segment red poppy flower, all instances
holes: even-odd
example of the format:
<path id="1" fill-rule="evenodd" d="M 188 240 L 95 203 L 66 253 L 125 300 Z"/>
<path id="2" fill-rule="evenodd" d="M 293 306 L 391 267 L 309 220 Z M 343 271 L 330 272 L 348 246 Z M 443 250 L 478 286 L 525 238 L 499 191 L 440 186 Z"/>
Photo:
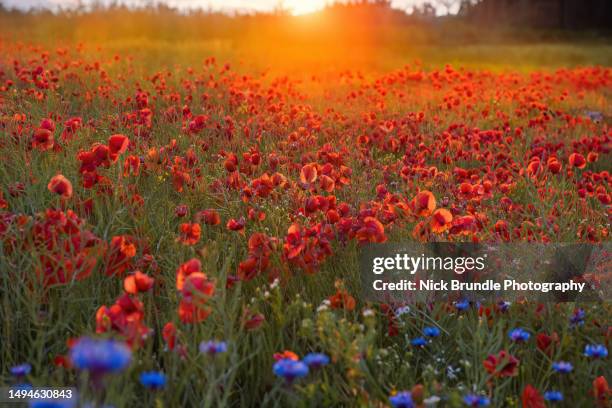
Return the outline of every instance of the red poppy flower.
<path id="1" fill-rule="evenodd" d="M 135 240 L 130 236 L 122 235 L 112 237 L 108 253 L 108 258 L 106 268 L 106 273 L 108 276 L 115 275 L 122 275 L 131 265 L 131 259 L 135 257 L 136 253 L 136 247 Z"/>
<path id="2" fill-rule="evenodd" d="M 541 164 L 540 159 L 537 157 L 533 157 L 535 158 L 532 158 L 527 166 L 526 171 L 529 176 L 534 177 L 538 176 L 542 167 Z"/>
<path id="3" fill-rule="evenodd" d="M 54 137 L 52 131 L 43 128 L 39 128 L 34 131 L 34 134 L 32 140 L 32 147 L 42 151 L 51 150 L 54 146 Z"/>
<path id="4" fill-rule="evenodd" d="M 91 148 L 94 158 L 96 167 L 101 166 L 106 168 L 110 167 L 111 162 L 110 151 L 107 145 L 100 144 L 96 144 Z"/>
<path id="5" fill-rule="evenodd" d="M 188 212 L 189 209 L 187 205 L 179 205 L 175 207 L 175 215 L 180 218 L 182 218 L 186 216 Z"/>
<path id="6" fill-rule="evenodd" d="M 261 233 L 255 233 L 248 239 L 248 245 L 249 253 L 255 256 L 261 257 L 262 256 L 269 256 L 271 253 L 278 240 L 275 238 L 271 238 L 265 234 Z"/>
<path id="7" fill-rule="evenodd" d="M 582 155 L 578 153 L 572 153 L 569 157 L 569 165 L 577 168 L 582 169 L 586 167 L 587 162 L 583 155 Z"/>
<path id="8" fill-rule="evenodd" d="M 248 243 L 249 255 L 246 260 L 241 262 L 238 267 L 238 277 L 242 280 L 251 280 L 267 268 L 269 264 L 269 260 L 273 247 L 276 243 L 277 239 L 273 239 L 262 233 L 254 233 L 249 239 Z"/>
<path id="9" fill-rule="evenodd" d="M 507 222 L 503 220 L 499 220 L 495 223 L 494 228 L 495 231 L 503 240 L 508 241 L 510 238 L 509 228 Z"/>
<path id="10" fill-rule="evenodd" d="M 430 224 L 423 221 L 419 221 L 414 227 L 411 236 L 416 240 L 421 242 L 425 242 L 429 240 L 431 233 Z"/>
<path id="11" fill-rule="evenodd" d="M 562 166 L 561 162 L 555 157 L 550 157 L 547 161 L 547 166 L 549 171 L 554 174 L 558 174 L 561 170 Z"/>
<path id="12" fill-rule="evenodd" d="M 609 387 L 607 380 L 604 376 L 598 376 L 593 382 L 593 388 L 592 393 L 595 398 L 597 406 L 602 408 L 611 406 L 609 404 L 612 399 L 612 391 Z"/>
<path id="13" fill-rule="evenodd" d="M 81 162 L 79 170 L 80 173 L 90 172 L 94 172 L 97 168 L 98 164 L 95 154 L 91 151 L 80 151 L 77 155 L 77 160 Z"/>
<path id="14" fill-rule="evenodd" d="M 518 370 L 519 360 L 505 351 L 506 350 L 502 350 L 496 355 L 490 355 L 484 360 L 483 364 L 487 372 L 491 374 L 496 377 L 509 377 L 518 375 Z"/>
<path id="15" fill-rule="evenodd" d="M 301 227 L 297 224 L 292 224 L 289 228 L 285 239 L 284 250 L 286 257 L 290 260 L 298 256 L 305 247 L 305 243 L 302 239 L 302 232 Z"/>
<path id="16" fill-rule="evenodd" d="M 124 280 L 124 290 L 128 293 L 136 295 L 140 292 L 146 292 L 152 288 L 155 280 L 151 277 L 145 274 L 140 271 L 135 271 L 134 273 L 128 276 Z"/>
<path id="17" fill-rule="evenodd" d="M 177 268 L 176 275 L 176 286 L 177 290 L 181 291 L 183 289 L 184 283 L 186 279 L 189 275 L 193 273 L 200 272 L 202 267 L 201 263 L 197 258 L 193 258 L 188 261 L 182 264 Z"/>
<path id="18" fill-rule="evenodd" d="M 411 394 L 413 401 L 417 403 L 417 406 L 421 406 L 423 404 L 425 392 L 424 387 L 422 384 L 417 384 L 413 386 L 411 390 Z"/>
<path id="19" fill-rule="evenodd" d="M 244 229 L 246 222 L 243 216 L 241 218 L 237 220 L 235 219 L 231 219 L 227 222 L 226 226 L 228 230 L 234 231 L 238 231 L 242 232 Z"/>
<path id="20" fill-rule="evenodd" d="M 73 190 L 71 182 L 61 174 L 59 174 L 51 178 L 49 182 L 47 187 L 50 192 L 55 193 L 61 196 L 62 198 L 67 199 L 71 197 L 73 193 Z"/>
<path id="21" fill-rule="evenodd" d="M 208 116 L 204 115 L 196 115 L 189 123 L 189 132 L 192 133 L 197 133 L 204 129 L 206 125 L 207 119 L 208 121 Z M 186 112 L 184 109 L 184 114 L 189 112 L 188 111 L 188 106 Z"/>
<path id="22" fill-rule="evenodd" d="M 238 159 L 236 155 L 232 153 L 230 154 L 229 154 L 224 163 L 224 166 L 226 170 L 230 173 L 236 172 L 238 164 Z"/>
<path id="23" fill-rule="evenodd" d="M 56 355 L 53 360 L 53 364 L 57 367 L 61 367 L 67 369 L 72 367 L 72 363 L 69 357 L 65 355 Z"/>
<path id="24" fill-rule="evenodd" d="M 433 194 L 430 191 L 424 190 L 417 194 L 411 202 L 413 210 L 416 215 L 423 216 L 428 216 L 432 214 L 436 207 L 436 200 Z"/>
<path id="25" fill-rule="evenodd" d="M 250 255 L 246 260 L 239 263 L 238 268 L 238 277 L 242 280 L 250 280 L 259 274 L 260 269 L 258 263 L 259 265 L 259 259 Z"/>
<path id="26" fill-rule="evenodd" d="M 459 190 L 462 195 L 469 195 L 471 194 L 473 190 L 473 186 L 469 183 L 467 182 L 463 182 L 465 183 L 461 183 L 459 187 Z"/>
<path id="27" fill-rule="evenodd" d="M 51 132 L 55 132 L 56 128 L 55 122 L 51 119 L 49 118 L 46 118 L 42 119 L 40 124 L 39 127 L 41 129 L 49 130 Z"/>
<path id="28" fill-rule="evenodd" d="M 445 231 L 450 227 L 450 223 L 453 221 L 453 217 L 449 210 L 443 209 L 437 209 L 433 214 L 430 221 L 431 231 L 435 233 L 441 233 Z"/>
<path id="29" fill-rule="evenodd" d="M 276 361 L 284 359 L 289 359 L 294 361 L 298 361 L 299 360 L 299 356 L 295 353 L 293 351 L 287 350 L 282 351 L 284 352 L 278 352 L 273 354 L 273 357 Z"/>
<path id="30" fill-rule="evenodd" d="M 244 328 L 249 331 L 255 330 L 259 328 L 265 321 L 265 316 L 260 313 L 251 313 L 247 310 L 244 314 L 242 319 Z"/>
<path id="31" fill-rule="evenodd" d="M 377 219 L 373 217 L 365 217 L 361 225 L 361 227 L 356 233 L 356 237 L 360 243 L 364 243 L 368 242 L 373 243 L 384 243 L 387 239 L 385 232 L 384 227 L 381 222 Z"/>
<path id="32" fill-rule="evenodd" d="M 450 233 L 457 235 L 468 235 L 471 233 L 476 233 L 479 229 L 478 222 L 475 216 L 471 215 L 462 216 L 453 218 L 450 228 Z"/>
<path id="33" fill-rule="evenodd" d="M 169 350 L 174 350 L 176 344 L 177 332 L 176 326 L 171 322 L 167 322 L 164 326 L 162 330 L 162 338 L 166 343 Z"/>
<path id="34" fill-rule="evenodd" d="M 172 182 L 173 186 L 177 192 L 183 192 L 185 186 L 189 186 L 191 182 L 191 177 L 189 173 L 185 171 L 181 170 L 181 168 L 175 165 L 173 166 L 171 171 L 172 175 Z"/>
<path id="35" fill-rule="evenodd" d="M 341 217 L 338 212 L 334 209 L 331 209 L 327 211 L 326 215 L 326 219 L 328 223 L 334 224 L 340 221 Z"/>
<path id="36" fill-rule="evenodd" d="M 146 337 L 152 332 L 144 323 L 144 306 L 142 302 L 126 293 L 117 299 L 111 307 L 101 306 L 96 313 L 96 333 L 102 333 L 113 332 L 118 333 L 125 337 L 129 345 L 136 346 L 141 345 Z"/>
<path id="37" fill-rule="evenodd" d="M 330 177 L 326 175 L 321 175 L 319 185 L 320 183 L 321 190 L 325 191 L 330 193 L 334 191 L 335 187 L 335 183 L 333 179 Z"/>
<path id="38" fill-rule="evenodd" d="M 39 278 L 45 288 L 50 285 L 67 283 L 72 281 L 85 279 L 90 275 L 97 262 L 99 256 L 102 251 L 102 244 L 99 238 L 85 228 L 85 223 L 71 210 L 65 211 L 48 209 L 46 212 L 37 214 L 32 218 L 21 215 L 8 218 L 0 216 L 0 239 L 8 238 L 1 235 L 13 224 L 15 231 L 22 231 L 25 235 L 19 233 L 10 238 L 13 243 L 25 250 L 30 250 L 32 245 L 36 250 L 35 263 L 35 277 Z"/>
<path id="39" fill-rule="evenodd" d="M 215 288 L 214 282 L 208 279 L 208 277 L 203 272 L 195 272 L 188 275 L 185 280 L 181 292 L 184 298 L 196 304 L 200 304 L 204 303 L 206 299 L 214 294 Z"/>
<path id="40" fill-rule="evenodd" d="M 204 273 L 200 271 L 201 265 L 197 259 L 193 259 L 179 266 L 177 273 L 177 288 L 180 292 L 182 296 L 179 306 L 179 318 L 184 323 L 197 323 L 203 321 L 209 316 L 211 312 L 210 308 L 206 306 L 207 300 L 215 293 L 215 283 L 209 279 Z"/>
<path id="41" fill-rule="evenodd" d="M 196 220 L 199 221 L 203 222 L 208 225 L 217 225 L 221 223 L 221 219 L 219 214 L 216 210 L 212 209 L 208 209 L 200 211 L 196 215 Z"/>
<path id="42" fill-rule="evenodd" d="M 179 311 L 178 309 L 179 318 L 182 322 L 186 324 L 190 324 L 199 323 L 207 319 L 211 312 L 210 308 L 204 307 L 200 307 L 190 302 L 183 299 L 179 304 Z"/>
<path id="43" fill-rule="evenodd" d="M 553 355 L 555 345 L 559 342 L 559 338 L 556 332 L 549 336 L 545 333 L 538 333 L 536 337 L 536 342 L 537 348 L 549 356 Z"/>
<path id="44" fill-rule="evenodd" d="M 537 389 L 531 385 L 527 385 L 523 390 L 521 397 L 522 404 L 523 408 L 546 408 L 546 403 L 545 405 L 544 399 Z"/>
<path id="45" fill-rule="evenodd" d="M 0 209 L 4 209 L 8 208 L 8 201 L 5 199 L 4 198 L 2 191 L 0 191 Z"/>
<path id="46" fill-rule="evenodd" d="M 82 118 L 78 117 L 73 117 L 64 122 L 65 127 L 63 131 L 61 136 L 63 140 L 67 141 L 73 138 L 77 131 L 82 126 L 83 122 Z"/>
<path id="47" fill-rule="evenodd" d="M 110 136 L 108 140 L 108 146 L 110 154 L 115 157 L 124 153 L 127 149 L 129 145 L 129 139 L 125 135 L 119 134 L 115 134 Z"/>
<path id="48" fill-rule="evenodd" d="M 200 240 L 201 234 L 201 226 L 196 223 L 192 224 L 188 223 L 182 223 L 179 228 L 180 229 L 180 233 L 178 241 L 185 245 L 194 245 Z"/>
<path id="49" fill-rule="evenodd" d="M 264 221 L 266 217 L 266 213 L 263 211 L 259 211 L 253 208 L 249 208 L 248 213 L 248 219 L 252 221 Z"/>
<path id="50" fill-rule="evenodd" d="M 125 158 L 124 163 L 124 170 L 123 175 L 126 177 L 131 174 L 135 176 L 138 176 L 140 171 L 141 162 L 140 158 L 134 155 L 130 155 Z"/>
<path id="51" fill-rule="evenodd" d="M 315 163 L 311 163 L 303 166 L 300 172 L 300 181 L 305 184 L 309 185 L 315 182 L 316 181 L 318 176 L 317 167 Z"/>
<path id="52" fill-rule="evenodd" d="M 349 294 L 344 290 L 338 289 L 336 294 L 332 295 L 328 299 L 330 302 L 330 306 L 334 309 L 343 309 L 349 311 L 355 310 L 356 303 L 355 299 Z"/>

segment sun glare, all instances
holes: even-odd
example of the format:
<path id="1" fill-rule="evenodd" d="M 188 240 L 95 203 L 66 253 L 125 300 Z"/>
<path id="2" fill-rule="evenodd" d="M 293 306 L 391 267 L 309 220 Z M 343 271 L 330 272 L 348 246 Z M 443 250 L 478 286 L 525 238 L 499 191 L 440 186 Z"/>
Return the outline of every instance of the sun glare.
<path id="1" fill-rule="evenodd" d="M 326 2 L 325 0 L 286 0 L 284 3 L 285 7 L 294 15 L 300 15 L 307 14 L 321 10 L 325 6 Z"/>

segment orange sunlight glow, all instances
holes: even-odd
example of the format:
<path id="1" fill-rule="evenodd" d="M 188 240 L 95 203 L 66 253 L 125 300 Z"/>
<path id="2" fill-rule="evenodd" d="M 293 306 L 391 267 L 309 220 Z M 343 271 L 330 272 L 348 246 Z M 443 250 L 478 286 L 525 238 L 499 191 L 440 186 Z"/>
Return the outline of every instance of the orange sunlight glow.
<path id="1" fill-rule="evenodd" d="M 321 10 L 325 5 L 327 1 L 325 0 L 285 0 L 283 3 L 284 7 L 290 11 L 294 15 L 300 15 L 312 13 Z"/>

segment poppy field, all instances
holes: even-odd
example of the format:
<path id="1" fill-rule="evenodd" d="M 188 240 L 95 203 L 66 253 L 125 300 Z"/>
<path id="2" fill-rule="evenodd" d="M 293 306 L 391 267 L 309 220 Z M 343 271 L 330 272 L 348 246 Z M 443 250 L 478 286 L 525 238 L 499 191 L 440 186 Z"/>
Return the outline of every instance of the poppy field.
<path id="1" fill-rule="evenodd" d="M 79 404 L 57 400 L 55 406 L 154 407 L 199 406 L 544 407 L 609 407 L 612 400 L 609 348 L 612 332 L 609 303 L 466 302 L 405 305 L 374 304 L 361 296 L 358 256 L 363 244 L 390 242 L 609 242 L 612 195 L 610 107 L 612 71 L 608 66 L 588 65 L 524 70 L 512 66 L 492 69 L 415 61 L 383 70 L 346 69 L 305 72 L 255 69 L 234 60 L 198 54 L 196 63 L 150 61 L 136 48 L 104 53 L 104 44 L 37 45 L 11 40 L 0 44 L 0 385 L 76 388 Z"/>

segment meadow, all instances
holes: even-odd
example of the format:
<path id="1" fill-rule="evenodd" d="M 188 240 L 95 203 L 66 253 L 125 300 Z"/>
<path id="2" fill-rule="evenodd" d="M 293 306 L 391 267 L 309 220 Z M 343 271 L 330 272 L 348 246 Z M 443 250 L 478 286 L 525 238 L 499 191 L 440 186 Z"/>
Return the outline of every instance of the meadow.
<path id="1" fill-rule="evenodd" d="M 1 15 L 0 57 L 0 385 L 76 387 L 81 406 L 300 406 L 385 406 L 609 407 L 612 399 L 608 350 L 612 333 L 609 303 L 437 303 L 410 306 L 372 303 L 361 296 L 358 256 L 362 244 L 389 242 L 608 242 L 610 229 L 612 47 L 604 40 L 589 37 L 488 42 L 466 27 L 459 31 L 466 41 L 437 41 L 423 28 L 351 33 L 339 39 L 332 31 L 308 28 L 307 20 L 287 38 L 277 27 L 254 35 L 257 27 L 228 35 L 223 22 L 214 27 L 227 35 L 203 33 L 195 17 L 118 15 L 71 16 Z"/>

